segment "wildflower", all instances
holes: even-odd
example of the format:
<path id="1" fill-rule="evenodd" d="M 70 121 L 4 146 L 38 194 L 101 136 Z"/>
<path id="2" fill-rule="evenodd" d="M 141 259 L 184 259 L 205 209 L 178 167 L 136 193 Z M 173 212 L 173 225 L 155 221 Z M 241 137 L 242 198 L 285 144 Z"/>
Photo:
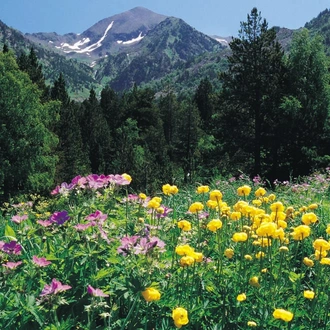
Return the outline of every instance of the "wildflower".
<path id="1" fill-rule="evenodd" d="M 251 255 L 247 254 L 245 256 L 244 254 L 244 258 L 248 261 L 251 261 L 253 259 Z"/>
<path id="2" fill-rule="evenodd" d="M 189 208 L 189 212 L 194 213 L 196 213 L 203 210 L 204 207 L 202 203 L 198 202 L 194 202 L 196 203 L 191 204 Z"/>
<path id="3" fill-rule="evenodd" d="M 217 202 L 212 200 L 208 200 L 206 204 L 208 208 L 212 209 L 216 209 L 218 207 L 218 203 Z"/>
<path id="4" fill-rule="evenodd" d="M 309 226 L 305 225 L 301 225 L 296 227 L 292 230 L 294 230 L 291 234 L 292 238 L 295 240 L 302 240 L 310 235 L 311 230 Z"/>
<path id="5" fill-rule="evenodd" d="M 330 258 L 325 258 L 327 257 L 321 259 L 320 264 L 325 265 L 330 265 Z"/>
<path id="6" fill-rule="evenodd" d="M 249 195 L 251 191 L 251 187 L 246 185 L 245 185 L 243 186 L 242 186 L 238 188 L 237 187 L 237 192 L 238 196 L 247 196 Z"/>
<path id="7" fill-rule="evenodd" d="M 271 211 L 274 212 L 282 212 L 284 211 L 284 207 L 282 203 L 280 202 L 276 202 L 270 205 L 270 207 Z M 268 197 L 269 199 L 271 195 L 269 195 Z"/>
<path id="8" fill-rule="evenodd" d="M 51 264 L 51 262 L 47 260 L 47 259 L 43 257 L 39 258 L 38 257 L 34 255 L 32 259 L 34 264 L 38 265 L 36 266 L 44 267 L 49 266 L 47 265 Z"/>
<path id="9" fill-rule="evenodd" d="M 185 325 L 189 323 L 188 314 L 187 310 L 181 307 L 176 307 L 172 312 L 172 317 L 174 321 L 174 323 L 177 328 L 181 328 L 183 324 L 184 325 Z"/>
<path id="10" fill-rule="evenodd" d="M 274 318 L 279 319 L 280 319 L 286 322 L 290 322 L 291 321 L 293 317 L 293 313 L 290 312 L 286 310 L 282 309 L 275 309 L 275 311 L 273 313 Z"/>
<path id="11" fill-rule="evenodd" d="M 145 200 L 147 198 L 146 194 L 142 193 L 141 194 L 140 192 L 139 197 L 141 200 Z"/>
<path id="12" fill-rule="evenodd" d="M 172 185 L 170 189 L 170 193 L 174 195 L 175 193 L 176 195 L 179 191 L 176 185 Z"/>
<path id="13" fill-rule="evenodd" d="M 308 267 L 313 267 L 314 265 L 313 259 L 312 261 L 310 258 L 306 257 L 303 259 L 303 263 Z"/>
<path id="14" fill-rule="evenodd" d="M 313 210 L 317 209 L 318 208 L 318 204 L 314 203 L 312 205 L 311 203 L 308 207 L 308 209 Z"/>
<path id="15" fill-rule="evenodd" d="M 162 190 L 165 195 L 169 195 L 171 194 L 170 189 L 171 191 L 171 186 L 168 184 L 166 184 L 162 186 Z"/>
<path id="16" fill-rule="evenodd" d="M 234 221 L 238 221 L 241 217 L 241 212 L 234 211 L 236 212 L 232 212 L 230 215 L 230 219 Z"/>
<path id="17" fill-rule="evenodd" d="M 214 219 L 210 221 L 207 225 L 207 227 L 210 231 L 215 232 L 222 227 L 222 223 L 221 220 L 217 219 Z"/>
<path id="18" fill-rule="evenodd" d="M 325 251 L 315 250 L 315 251 L 314 255 L 316 260 L 319 260 L 326 257 L 327 255 L 327 251 Z"/>
<path id="19" fill-rule="evenodd" d="M 281 246 L 279 249 L 280 252 L 288 252 L 289 250 L 287 246 Z"/>
<path id="20" fill-rule="evenodd" d="M 309 225 L 316 222 L 317 221 L 317 217 L 314 213 L 310 212 L 312 213 L 307 213 L 303 214 L 302 218 L 302 222 L 306 225 Z"/>
<path id="21" fill-rule="evenodd" d="M 236 232 L 238 233 L 234 233 L 233 237 L 232 235 L 232 240 L 235 242 L 243 242 L 247 240 L 248 238 L 248 237 L 247 233 L 243 232 Z"/>
<path id="22" fill-rule="evenodd" d="M 231 259 L 234 255 L 234 250 L 230 248 L 228 248 L 224 251 L 224 255 L 229 259 Z"/>
<path id="23" fill-rule="evenodd" d="M 256 199 L 252 201 L 252 204 L 258 207 L 261 206 L 262 202 L 261 200 L 257 199 Z"/>
<path id="24" fill-rule="evenodd" d="M 184 231 L 190 231 L 191 229 L 191 223 L 189 221 L 185 220 L 182 220 L 177 223 L 178 227 L 179 228 L 183 230 Z"/>
<path id="25" fill-rule="evenodd" d="M 86 224 L 78 224 L 74 226 L 73 226 L 76 230 L 80 231 L 84 231 L 88 229 L 90 227 L 95 225 L 91 222 L 90 222 Z"/>
<path id="26" fill-rule="evenodd" d="M 131 183 L 132 179 L 132 177 L 128 174 L 124 173 L 121 175 L 124 180 L 128 182 L 126 183 L 122 183 L 122 185 L 126 185 Z"/>
<path id="27" fill-rule="evenodd" d="M 197 191 L 195 191 L 199 194 L 208 193 L 209 191 L 209 186 L 199 186 L 198 188 L 197 186 Z"/>
<path id="28" fill-rule="evenodd" d="M 330 235 L 330 224 L 327 224 L 327 226 L 326 233 Z"/>
<path id="29" fill-rule="evenodd" d="M 257 197 L 261 197 L 265 195 L 266 194 L 266 190 L 264 188 L 260 187 L 255 191 L 255 196 Z"/>
<path id="30" fill-rule="evenodd" d="M 264 257 L 265 255 L 265 253 L 261 251 L 259 251 L 259 252 L 255 254 L 255 257 L 258 259 L 260 259 Z"/>
<path id="31" fill-rule="evenodd" d="M 8 262 L 2 265 L 5 267 L 9 269 L 14 269 L 18 267 L 18 266 L 22 264 L 22 261 L 17 261 L 19 262 Z"/>
<path id="32" fill-rule="evenodd" d="M 56 280 L 57 279 L 52 279 L 52 281 L 50 285 L 46 284 L 40 295 L 40 296 L 44 296 L 52 294 L 57 294 L 57 293 L 65 291 L 71 289 L 71 286 L 67 285 L 63 285 L 61 282 Z"/>
<path id="33" fill-rule="evenodd" d="M 147 302 L 155 301 L 160 299 L 161 295 L 159 291 L 157 289 L 150 287 L 149 287 L 142 291 L 142 295 Z"/>
<path id="34" fill-rule="evenodd" d="M 316 239 L 313 243 L 313 245 L 314 249 L 319 251 L 323 250 L 321 251 L 326 251 L 330 249 L 330 243 L 323 239 Z"/>
<path id="35" fill-rule="evenodd" d="M 13 240 L 8 243 L 6 243 L 2 244 L 1 249 L 4 252 L 8 254 L 12 254 L 17 255 L 21 254 L 22 246 L 19 244 L 14 240 Z"/>
<path id="36" fill-rule="evenodd" d="M 315 292 L 310 290 L 305 290 L 303 294 L 304 296 L 304 298 L 312 300 L 312 298 L 313 300 L 315 296 Z"/>
<path id="37" fill-rule="evenodd" d="M 275 232 L 277 228 L 276 224 L 272 222 L 263 222 L 257 230 L 256 232 L 258 236 L 270 236 L 274 235 Z"/>
<path id="38" fill-rule="evenodd" d="M 176 247 L 175 252 L 179 255 L 189 255 L 193 253 L 194 251 L 194 249 L 188 245 L 180 245 Z"/>
<path id="39" fill-rule="evenodd" d="M 95 289 L 90 285 L 88 285 L 87 289 L 87 293 L 88 293 L 95 297 L 109 297 L 109 295 L 104 293 L 103 291 L 97 288 Z"/>
<path id="40" fill-rule="evenodd" d="M 195 261 L 195 260 L 192 256 L 188 255 L 190 256 L 183 256 L 180 260 L 180 265 L 183 267 L 192 265 Z"/>
<path id="41" fill-rule="evenodd" d="M 236 299 L 238 300 L 236 301 L 242 302 L 246 300 L 246 294 L 244 293 L 240 294 L 239 294 Z"/>
<path id="42" fill-rule="evenodd" d="M 218 202 L 221 201 L 221 200 L 223 196 L 221 192 L 222 191 L 216 190 L 212 190 L 214 191 L 211 191 L 209 196 L 210 200 Z"/>
<path id="43" fill-rule="evenodd" d="M 52 221 L 48 220 L 38 220 L 37 223 L 44 227 L 48 227 L 52 225 L 53 223 Z"/>
<path id="44" fill-rule="evenodd" d="M 152 209 L 156 209 L 160 207 L 160 201 L 155 197 L 153 198 L 148 202 L 147 207 Z"/>
<path id="45" fill-rule="evenodd" d="M 20 223 L 23 221 L 28 219 L 28 215 L 24 214 L 25 215 L 16 215 L 11 218 L 12 221 L 19 224 Z"/>
<path id="46" fill-rule="evenodd" d="M 117 252 L 122 255 L 127 256 L 136 245 L 139 238 L 139 236 L 126 236 L 121 239 L 121 247 L 120 245 L 117 249 Z"/>
<path id="47" fill-rule="evenodd" d="M 53 222 L 54 223 L 58 223 L 56 224 L 61 225 L 64 224 L 67 220 L 71 219 L 70 218 L 67 211 L 62 211 L 58 212 L 55 212 L 50 216 L 49 221 Z"/>
<path id="48" fill-rule="evenodd" d="M 270 201 L 274 201 L 276 199 L 276 195 L 275 194 L 271 194 L 268 196 L 268 200 Z"/>
<path id="49" fill-rule="evenodd" d="M 163 205 L 162 205 L 156 209 L 156 214 L 157 218 L 163 218 L 167 217 L 169 213 L 173 211 L 174 210 Z"/>
<path id="50" fill-rule="evenodd" d="M 193 252 L 190 256 L 194 258 L 195 262 L 202 262 L 203 260 L 203 254 L 199 252 Z"/>
<path id="51" fill-rule="evenodd" d="M 253 321 L 248 321 L 247 324 L 247 326 L 252 327 L 256 327 L 257 325 L 257 323 Z"/>
<path id="52" fill-rule="evenodd" d="M 260 287 L 259 280 L 257 276 L 254 276 L 249 279 L 249 284 L 254 287 L 258 287 L 258 288 Z"/>

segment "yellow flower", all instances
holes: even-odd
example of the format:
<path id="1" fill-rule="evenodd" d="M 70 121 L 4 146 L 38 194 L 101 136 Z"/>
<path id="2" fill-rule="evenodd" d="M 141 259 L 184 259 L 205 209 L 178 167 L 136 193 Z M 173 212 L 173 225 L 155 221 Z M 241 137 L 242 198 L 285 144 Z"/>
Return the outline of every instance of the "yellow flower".
<path id="1" fill-rule="evenodd" d="M 242 302 L 246 300 L 246 294 L 244 293 L 240 294 L 239 294 L 236 299 L 238 300 L 236 301 Z"/>
<path id="2" fill-rule="evenodd" d="M 196 213 L 203 210 L 204 207 L 202 203 L 198 202 L 194 202 L 196 203 L 191 204 L 189 208 L 189 211 L 192 213 Z"/>
<path id="3" fill-rule="evenodd" d="M 270 207 L 271 211 L 274 212 L 282 212 L 284 211 L 284 207 L 282 203 L 280 202 L 276 202 L 270 205 Z M 269 197 L 270 199 L 270 194 Z"/>
<path id="4" fill-rule="evenodd" d="M 245 257 L 244 258 L 249 261 L 251 261 L 253 259 L 251 255 L 247 254 L 243 256 Z"/>
<path id="5" fill-rule="evenodd" d="M 194 249 L 188 245 L 180 245 L 176 247 L 175 252 L 179 255 L 183 256 L 184 255 L 189 255 L 193 253 L 194 251 Z"/>
<path id="6" fill-rule="evenodd" d="M 234 221 L 238 221 L 241 217 L 241 212 L 234 211 L 236 212 L 232 212 L 230 215 L 230 219 Z"/>
<path id="7" fill-rule="evenodd" d="M 217 202 L 212 200 L 208 200 L 206 204 L 208 207 L 208 208 L 212 209 L 216 209 L 218 207 L 218 203 Z"/>
<path id="8" fill-rule="evenodd" d="M 222 223 L 221 220 L 217 219 L 214 219 L 210 221 L 207 225 L 207 227 L 210 231 L 215 232 L 222 227 Z"/>
<path id="9" fill-rule="evenodd" d="M 257 230 L 256 232 L 258 236 L 270 236 L 274 235 L 275 232 L 277 228 L 276 224 L 272 222 L 263 222 Z"/>
<path id="10" fill-rule="evenodd" d="M 257 199 L 256 199 L 252 201 L 252 204 L 256 206 L 261 206 L 262 202 L 261 200 Z"/>
<path id="11" fill-rule="evenodd" d="M 183 267 L 192 265 L 195 261 L 195 260 L 192 256 L 188 255 L 190 256 L 183 256 L 180 260 L 180 265 Z"/>
<path id="12" fill-rule="evenodd" d="M 268 196 L 268 200 L 270 201 L 274 201 L 276 199 L 276 195 L 275 194 L 271 194 Z"/>
<path id="13" fill-rule="evenodd" d="M 177 328 L 181 328 L 183 324 L 184 325 L 185 325 L 189 323 L 188 314 L 187 310 L 181 307 L 176 307 L 172 312 L 172 317 L 174 321 L 174 323 Z"/>
<path id="14" fill-rule="evenodd" d="M 162 186 L 162 190 L 165 195 L 170 195 L 171 193 L 171 186 L 168 184 L 166 184 Z"/>
<path id="15" fill-rule="evenodd" d="M 210 200 L 217 201 L 217 202 L 221 200 L 223 195 L 222 194 L 219 190 L 215 190 L 211 191 L 209 196 Z"/>
<path id="16" fill-rule="evenodd" d="M 170 193 L 174 195 L 178 193 L 179 191 L 176 185 L 172 185 L 170 188 Z"/>
<path id="17" fill-rule="evenodd" d="M 146 288 L 142 293 L 142 295 L 147 302 L 155 301 L 160 299 L 161 295 L 159 291 L 157 289 L 150 287 L 148 288 Z"/>
<path id="18" fill-rule="evenodd" d="M 259 246 L 266 247 L 271 246 L 271 239 L 264 237 L 260 238 L 259 237 L 258 242 L 260 244 L 255 244 L 257 245 L 261 245 Z"/>
<path id="19" fill-rule="evenodd" d="M 287 216 L 286 213 L 282 212 L 271 212 L 270 216 L 273 222 L 274 221 L 285 220 Z"/>
<path id="20" fill-rule="evenodd" d="M 281 246 L 279 249 L 280 252 L 288 252 L 289 250 L 287 246 Z"/>
<path id="21" fill-rule="evenodd" d="M 248 238 L 248 237 L 247 233 L 243 232 L 236 232 L 238 233 L 234 233 L 233 237 L 232 235 L 232 240 L 235 242 L 243 242 L 247 240 Z"/>
<path id="22" fill-rule="evenodd" d="M 279 228 L 283 228 L 283 229 L 287 228 L 287 222 L 283 220 L 279 220 L 277 223 L 277 224 Z"/>
<path id="23" fill-rule="evenodd" d="M 325 265 L 330 265 L 330 258 L 325 258 L 327 257 L 321 259 L 320 264 Z"/>
<path id="24" fill-rule="evenodd" d="M 132 181 L 132 177 L 129 175 L 125 173 L 123 173 L 122 176 L 124 179 L 130 182 Z"/>
<path id="25" fill-rule="evenodd" d="M 203 260 L 203 254 L 199 252 L 194 252 L 191 254 L 189 255 L 194 258 L 195 262 L 202 262 Z"/>
<path id="26" fill-rule="evenodd" d="M 275 309 L 275 311 L 273 313 L 274 318 L 279 319 L 280 319 L 286 322 L 290 322 L 293 318 L 293 313 L 290 312 L 286 310 L 282 309 Z"/>
<path id="27" fill-rule="evenodd" d="M 292 229 L 295 230 L 291 233 L 290 233 L 293 239 L 296 240 L 302 240 L 310 235 L 311 230 L 309 226 L 305 225 L 301 225 L 294 228 Z"/>
<path id="28" fill-rule="evenodd" d="M 314 249 L 320 251 L 326 251 L 330 249 L 330 243 L 323 239 L 316 239 L 313 244 Z"/>
<path id="29" fill-rule="evenodd" d="M 264 188 L 260 187 L 255 191 L 255 196 L 257 197 L 261 197 L 265 195 L 266 194 L 266 190 Z"/>
<path id="30" fill-rule="evenodd" d="M 308 267 L 313 267 L 314 265 L 313 259 L 312 261 L 310 258 L 306 257 L 303 259 L 303 263 Z"/>
<path id="31" fill-rule="evenodd" d="M 163 207 L 158 207 L 156 210 L 157 213 L 159 214 L 163 214 L 165 210 L 164 209 Z"/>
<path id="32" fill-rule="evenodd" d="M 234 255 L 234 250 L 230 248 L 228 248 L 224 251 L 224 255 L 229 259 L 231 259 Z"/>
<path id="33" fill-rule="evenodd" d="M 199 194 L 208 193 L 209 191 L 209 186 L 204 186 L 206 185 L 197 187 L 197 193 Z"/>
<path id="34" fill-rule="evenodd" d="M 306 225 L 309 225 L 316 222 L 317 221 L 317 217 L 314 213 L 310 212 L 312 213 L 307 213 L 303 214 L 302 218 L 302 222 Z"/>
<path id="35" fill-rule="evenodd" d="M 140 199 L 145 200 L 147 198 L 146 194 L 142 193 L 140 193 L 139 196 Z"/>
<path id="36" fill-rule="evenodd" d="M 326 257 L 327 255 L 327 251 L 325 251 L 315 250 L 315 251 L 314 255 L 316 260 L 319 260 Z"/>
<path id="37" fill-rule="evenodd" d="M 246 185 L 245 185 L 243 186 L 242 186 L 238 188 L 237 187 L 237 192 L 238 196 L 247 196 L 249 195 L 251 191 L 251 187 Z"/>
<path id="38" fill-rule="evenodd" d="M 259 252 L 255 254 L 255 257 L 258 259 L 260 259 L 264 257 L 265 255 L 265 253 L 261 251 L 259 251 Z"/>
<path id="39" fill-rule="evenodd" d="M 250 278 L 249 283 L 250 285 L 254 287 L 258 287 L 258 288 L 260 287 L 259 280 L 257 276 L 254 276 Z"/>
<path id="40" fill-rule="evenodd" d="M 257 323 L 253 321 L 248 321 L 247 324 L 249 327 L 256 327 L 257 325 Z"/>
<path id="41" fill-rule="evenodd" d="M 190 231 L 191 229 L 191 223 L 189 221 L 185 220 L 182 220 L 177 223 L 178 227 L 179 228 L 183 230 L 184 231 Z"/>
<path id="42" fill-rule="evenodd" d="M 160 202 L 159 202 L 154 198 L 150 200 L 147 205 L 148 208 L 156 209 L 160 207 Z"/>
<path id="43" fill-rule="evenodd" d="M 310 290 L 305 290 L 303 294 L 304 296 L 304 298 L 312 300 L 312 298 L 313 300 L 315 296 L 315 292 Z"/>
<path id="44" fill-rule="evenodd" d="M 311 203 L 308 207 L 308 209 L 313 210 L 318 208 L 318 204 L 314 203 L 312 205 Z"/>
<path id="45" fill-rule="evenodd" d="M 326 233 L 330 235 L 330 224 L 327 224 L 327 226 Z"/>

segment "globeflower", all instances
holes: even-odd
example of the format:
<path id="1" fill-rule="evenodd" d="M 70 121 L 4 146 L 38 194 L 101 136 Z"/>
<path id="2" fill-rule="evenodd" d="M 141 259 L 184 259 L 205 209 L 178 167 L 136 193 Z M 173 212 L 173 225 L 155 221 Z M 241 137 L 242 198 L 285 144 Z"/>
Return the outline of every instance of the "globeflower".
<path id="1" fill-rule="evenodd" d="M 229 259 L 231 259 L 234 255 L 234 250 L 230 248 L 228 248 L 224 251 L 224 255 Z"/>
<path id="2" fill-rule="evenodd" d="M 318 220 L 316 215 L 314 213 L 310 212 L 311 213 L 307 213 L 303 214 L 302 218 L 302 222 L 306 225 L 309 225 L 316 222 Z"/>
<path id="3" fill-rule="evenodd" d="M 177 328 L 181 328 L 183 324 L 184 325 L 185 325 L 189 323 L 188 314 L 187 310 L 181 307 L 176 307 L 172 312 L 172 317 L 174 321 L 174 323 Z"/>
<path id="4" fill-rule="evenodd" d="M 177 223 L 178 228 L 182 229 L 184 231 L 190 231 L 191 229 L 191 223 L 189 221 L 185 220 L 182 220 Z"/>
<path id="5" fill-rule="evenodd" d="M 271 222 L 263 222 L 257 230 L 256 232 L 258 236 L 271 236 L 275 234 L 277 227 L 277 226 L 275 223 Z"/>
<path id="6" fill-rule="evenodd" d="M 304 296 L 304 298 L 312 300 L 312 298 L 313 300 L 315 296 L 315 292 L 310 290 L 305 290 L 303 294 Z"/>
<path id="7" fill-rule="evenodd" d="M 212 190 L 214 191 L 211 191 L 209 196 L 210 200 L 218 202 L 222 199 L 223 195 L 222 195 L 221 191 L 217 190 Z"/>
<path id="8" fill-rule="evenodd" d="M 262 187 L 258 188 L 255 192 L 255 196 L 257 197 L 261 197 L 265 195 L 266 194 L 266 190 L 263 188 Z"/>
<path id="9" fill-rule="evenodd" d="M 246 300 L 246 298 L 247 298 L 245 293 L 241 293 L 243 294 L 239 294 L 236 299 L 238 300 L 236 301 L 242 302 Z"/>
<path id="10" fill-rule="evenodd" d="M 237 187 L 237 192 L 238 196 L 247 196 L 249 195 L 251 191 L 251 187 L 247 185 L 243 185 L 245 186 L 242 186 L 238 188 Z"/>
<path id="11" fill-rule="evenodd" d="M 303 259 L 303 263 L 308 267 L 313 267 L 314 265 L 313 259 L 312 261 L 310 258 L 306 257 Z"/>
<path id="12" fill-rule="evenodd" d="M 292 233 L 290 233 L 290 234 L 294 240 L 302 240 L 310 235 L 311 230 L 309 226 L 305 225 L 301 225 L 294 228 Z"/>
<path id="13" fill-rule="evenodd" d="M 247 240 L 248 238 L 248 237 L 247 233 L 243 232 L 238 232 L 233 234 L 232 239 L 235 242 L 243 242 Z"/>
<path id="14" fill-rule="evenodd" d="M 330 243 L 323 239 L 317 239 L 313 242 L 313 246 L 315 250 L 322 251 L 328 251 L 330 248 Z"/>
<path id="15" fill-rule="evenodd" d="M 260 287 L 259 280 L 257 276 L 254 276 L 250 278 L 249 283 L 251 286 L 259 288 Z"/>
<path id="16" fill-rule="evenodd" d="M 120 176 L 124 177 L 122 178 L 127 181 L 127 184 L 131 183 L 132 179 L 132 177 L 128 174 L 124 173 Z"/>
<path id="17" fill-rule="evenodd" d="M 280 319 L 286 322 L 290 322 L 293 318 L 293 313 L 290 312 L 286 310 L 282 309 L 275 309 L 275 311 L 273 313 L 274 318 L 279 319 Z"/>
<path id="18" fill-rule="evenodd" d="M 195 260 L 192 256 L 188 255 L 190 256 L 185 255 L 187 256 L 183 256 L 180 260 L 180 265 L 183 267 L 189 266 L 193 264 L 194 264 Z"/>
<path id="19" fill-rule="evenodd" d="M 273 212 L 282 212 L 284 211 L 284 207 L 282 203 L 280 202 L 276 202 L 270 205 L 271 212 L 272 211 Z M 270 199 L 270 196 L 269 197 Z"/>
<path id="20" fill-rule="evenodd" d="M 198 202 L 194 202 L 196 203 L 191 204 L 189 208 L 189 211 L 192 213 L 196 213 L 203 210 L 204 207 L 202 203 Z"/>
<path id="21" fill-rule="evenodd" d="M 210 221 L 207 225 L 207 227 L 210 231 L 215 232 L 222 227 L 222 223 L 221 220 L 217 219 L 214 219 Z"/>
<path id="22" fill-rule="evenodd" d="M 247 324 L 249 327 L 256 327 L 257 325 L 257 323 L 253 321 L 248 321 Z"/>
<path id="23" fill-rule="evenodd" d="M 155 301 L 160 299 L 161 295 L 159 291 L 157 289 L 150 287 L 149 287 L 142 291 L 142 295 L 147 302 Z"/>
<path id="24" fill-rule="evenodd" d="M 162 190 L 165 195 L 170 195 L 171 191 L 170 193 L 171 186 L 168 184 L 166 184 L 162 186 Z"/>
<path id="25" fill-rule="evenodd" d="M 235 211 L 233 212 L 231 212 L 230 217 L 230 219 L 234 221 L 238 221 L 241 217 L 241 212 Z"/>
<path id="26" fill-rule="evenodd" d="M 175 252 L 179 255 L 191 255 L 194 251 L 194 249 L 188 245 L 180 245 L 176 247 Z"/>
<path id="27" fill-rule="evenodd" d="M 197 187 L 196 193 L 197 192 L 199 194 L 208 193 L 209 191 L 209 186 L 204 186 L 206 185 L 202 186 Z"/>

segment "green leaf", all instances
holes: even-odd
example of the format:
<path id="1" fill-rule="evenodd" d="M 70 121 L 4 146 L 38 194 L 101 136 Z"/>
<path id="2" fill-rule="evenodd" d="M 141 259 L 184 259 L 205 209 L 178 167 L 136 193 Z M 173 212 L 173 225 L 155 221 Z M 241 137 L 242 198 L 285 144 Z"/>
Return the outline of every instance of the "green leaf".
<path id="1" fill-rule="evenodd" d="M 14 230 L 8 225 L 6 225 L 5 230 L 5 236 L 10 237 L 16 238 L 16 235 Z"/>

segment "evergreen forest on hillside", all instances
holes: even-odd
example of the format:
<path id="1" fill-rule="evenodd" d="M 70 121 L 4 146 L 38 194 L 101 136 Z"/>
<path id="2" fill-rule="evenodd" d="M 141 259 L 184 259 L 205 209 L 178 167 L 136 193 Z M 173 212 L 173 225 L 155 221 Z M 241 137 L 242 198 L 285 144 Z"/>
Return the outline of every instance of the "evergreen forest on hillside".
<path id="1" fill-rule="evenodd" d="M 82 102 L 70 100 L 64 77 L 60 74 L 53 85 L 48 87 L 33 47 L 28 55 L 22 54 L 17 57 L 5 45 L 0 55 L 0 192 L 2 200 L 31 191 L 46 193 L 56 185 L 70 180 L 77 175 L 86 175 L 90 173 L 129 173 L 134 178 L 131 187 L 152 193 L 164 182 L 175 184 L 205 182 L 216 175 L 237 176 L 244 172 L 251 177 L 259 176 L 271 183 L 275 180 L 286 180 L 303 176 L 327 167 L 330 160 L 330 136 L 329 115 L 330 105 L 329 82 L 329 59 L 325 52 L 322 39 L 318 34 L 310 35 L 306 28 L 296 32 L 288 52 L 284 51 L 276 39 L 276 33 L 261 16 L 257 9 L 253 8 L 246 21 L 241 23 L 238 37 L 230 43 L 231 53 L 227 59 L 227 70 L 219 74 L 220 88 L 214 86 L 208 78 L 203 78 L 193 95 L 181 95 L 174 92 L 170 81 L 165 91 L 156 94 L 152 89 L 135 85 L 131 90 L 119 93 L 106 86 L 98 96 L 92 88 L 88 98 Z"/>

